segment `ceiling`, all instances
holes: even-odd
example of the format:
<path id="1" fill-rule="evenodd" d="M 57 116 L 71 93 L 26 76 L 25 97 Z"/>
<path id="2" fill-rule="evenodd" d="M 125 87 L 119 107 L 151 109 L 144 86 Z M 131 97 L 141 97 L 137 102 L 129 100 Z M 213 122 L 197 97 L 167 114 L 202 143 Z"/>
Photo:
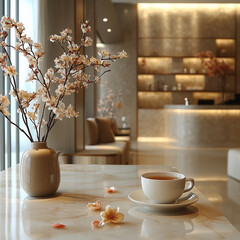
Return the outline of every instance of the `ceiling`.
<path id="1" fill-rule="evenodd" d="M 150 1 L 146 0 L 112 0 L 113 3 L 130 3 L 134 4 L 141 3 L 240 3 L 240 0 L 148 0 Z"/>
<path id="2" fill-rule="evenodd" d="M 115 3 L 127 3 L 131 4 L 144 3 L 240 3 L 240 0 L 147 0 L 97 0 L 96 3 L 96 14 L 97 30 L 98 36 L 101 42 L 104 43 L 113 43 L 120 42 L 122 39 L 122 34 L 121 25 L 118 21 L 116 11 L 113 5 Z M 105 18 L 109 19 L 108 20 L 107 22 L 103 22 L 104 17 Z M 107 31 L 109 30 L 110 32 Z"/>
<path id="3" fill-rule="evenodd" d="M 120 24 L 118 20 L 117 15 L 115 9 L 111 0 L 97 0 L 96 3 L 96 26 L 99 39 L 102 43 L 113 43 L 120 42 L 122 39 L 122 32 Z M 102 21 L 104 18 L 108 18 L 107 22 Z M 110 28 L 111 32 L 107 32 Z"/>

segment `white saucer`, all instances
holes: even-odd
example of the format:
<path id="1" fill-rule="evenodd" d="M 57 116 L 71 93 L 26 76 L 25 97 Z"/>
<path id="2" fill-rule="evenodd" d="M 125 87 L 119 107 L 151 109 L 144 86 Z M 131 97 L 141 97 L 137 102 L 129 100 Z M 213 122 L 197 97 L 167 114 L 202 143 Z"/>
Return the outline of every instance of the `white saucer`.
<path id="1" fill-rule="evenodd" d="M 199 199 L 197 195 L 196 194 L 191 192 L 187 193 L 185 193 L 177 200 L 173 203 L 167 204 L 159 204 L 153 203 L 148 200 L 144 194 L 142 190 L 138 190 L 129 194 L 128 197 L 130 200 L 140 205 L 163 211 L 165 211 L 182 208 L 194 203 Z"/>

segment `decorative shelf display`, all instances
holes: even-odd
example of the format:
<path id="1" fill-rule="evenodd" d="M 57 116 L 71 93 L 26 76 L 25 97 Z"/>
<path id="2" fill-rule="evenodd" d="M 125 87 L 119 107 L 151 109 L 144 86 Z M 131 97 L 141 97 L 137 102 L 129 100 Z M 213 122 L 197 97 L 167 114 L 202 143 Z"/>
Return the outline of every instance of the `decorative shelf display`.
<path id="1" fill-rule="evenodd" d="M 138 57 L 137 61 L 138 65 L 138 91 L 142 92 L 137 96 L 140 102 L 144 101 L 144 94 L 147 102 L 149 98 L 146 94 L 160 94 L 164 92 L 184 94 L 182 93 L 192 93 L 191 100 L 195 91 L 203 95 L 196 95 L 202 99 L 206 98 L 205 93 L 220 93 L 221 89 L 221 83 L 217 77 L 209 77 L 201 63 L 201 59 L 195 56 L 200 52 L 205 51 L 212 51 L 219 61 L 223 61 L 229 65 L 232 69 L 226 80 L 225 89 L 225 93 L 229 99 L 233 97 L 236 90 L 236 78 L 235 74 L 236 58 L 236 32 L 227 27 L 235 23 L 235 8 L 231 6 L 224 8 L 220 5 L 215 6 L 211 11 L 208 7 L 205 12 L 204 8 L 192 5 L 191 8 L 197 14 L 194 25 L 188 22 L 179 20 L 190 17 L 191 10 L 187 9 L 183 9 L 177 4 L 171 5 L 170 9 L 163 4 L 150 5 L 149 4 L 150 12 L 146 6 L 139 5 L 138 10 Z M 178 15 L 179 23 L 175 23 L 174 31 L 169 31 L 168 27 L 175 21 L 174 10 Z M 180 102 L 172 102 L 171 104 L 184 104 L 184 99 L 179 98 Z M 166 17 L 164 27 L 162 23 L 163 14 Z M 221 12 L 225 20 L 221 17 L 217 16 L 217 12 Z M 217 104 L 221 99 L 215 98 Z M 215 22 L 225 24 L 221 26 Z M 205 20 L 207 15 L 210 20 Z M 143 28 L 148 24 L 149 28 Z M 159 100 L 159 96 L 153 97 Z M 209 31 L 206 26 L 213 31 Z M 166 104 L 170 104 L 168 99 Z M 197 102 L 196 98 L 193 102 Z M 159 28 L 156 24 L 159 23 Z"/>
<path id="2" fill-rule="evenodd" d="M 220 83 L 216 77 L 210 77 L 206 74 L 206 70 L 201 66 L 201 61 L 199 58 L 187 57 L 178 58 L 162 57 L 138 57 L 138 90 L 180 90 L 184 89 L 185 90 L 192 89 L 209 91 L 220 91 Z M 227 77 L 225 89 L 227 91 L 234 91 L 235 87 L 235 58 L 231 57 L 224 58 L 222 57 L 217 60 L 223 61 L 231 66 L 231 73 Z"/>
<path id="3" fill-rule="evenodd" d="M 227 75 L 224 90 L 224 94 L 225 100 L 234 99 L 237 86 L 237 82 L 236 78 L 237 72 L 237 46 L 239 41 L 238 24 L 240 17 L 240 12 L 235 4 L 200 4 L 184 4 L 184 8 L 182 4 L 138 4 L 138 23 L 137 82 L 138 90 L 137 94 L 138 102 L 138 125 L 144 128 L 151 133 L 151 129 L 144 125 L 145 120 L 141 118 L 147 114 L 150 122 L 150 114 L 155 115 L 151 118 L 156 120 L 154 109 L 162 110 L 164 106 L 170 104 L 184 104 L 184 99 L 187 98 L 190 104 L 197 104 L 203 100 L 210 100 L 217 104 L 222 103 L 222 95 L 221 82 L 216 76 L 210 77 L 202 65 L 201 60 L 196 54 L 207 51 L 211 51 L 218 60 L 227 63 L 231 68 L 231 72 Z M 138 136 L 142 136 L 140 132 Z M 149 112 L 142 112 L 149 110 Z"/>

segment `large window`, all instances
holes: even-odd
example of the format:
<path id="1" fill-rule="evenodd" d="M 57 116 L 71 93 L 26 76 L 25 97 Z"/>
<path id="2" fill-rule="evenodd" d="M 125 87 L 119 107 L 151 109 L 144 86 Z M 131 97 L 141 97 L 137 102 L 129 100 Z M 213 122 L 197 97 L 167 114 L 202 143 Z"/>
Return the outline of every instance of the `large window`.
<path id="1" fill-rule="evenodd" d="M 5 119 L 0 114 L 0 171 L 20 162 L 20 157 L 24 150 L 28 148 L 29 142 L 25 135 L 18 131 L 16 127 L 12 125 Z M 35 41 L 37 41 L 37 22 L 38 16 L 37 12 L 38 6 L 37 8 L 38 1 L 34 0 L 0 0 L 0 16 L 8 16 L 12 18 L 16 21 L 20 21 L 25 25 L 26 29 L 26 33 Z M 26 83 L 24 79 L 27 79 L 28 71 L 28 64 L 26 60 L 23 56 L 19 55 L 14 51 L 9 52 L 12 60 L 12 64 L 17 68 L 18 73 L 17 78 L 17 82 L 19 89 L 23 89 L 31 91 L 34 91 L 36 87 L 33 83 Z M 17 107 L 16 103 L 14 99 L 10 98 L 11 104 L 9 110 L 11 114 L 10 116 L 12 121 L 18 124 L 24 128 L 23 124 L 17 113 Z M 0 71 L 0 94 L 8 95 L 10 89 L 10 85 L 8 79 L 4 76 L 2 71 Z M 16 38 L 14 32 L 10 32 L 8 39 L 8 43 L 15 46 Z"/>

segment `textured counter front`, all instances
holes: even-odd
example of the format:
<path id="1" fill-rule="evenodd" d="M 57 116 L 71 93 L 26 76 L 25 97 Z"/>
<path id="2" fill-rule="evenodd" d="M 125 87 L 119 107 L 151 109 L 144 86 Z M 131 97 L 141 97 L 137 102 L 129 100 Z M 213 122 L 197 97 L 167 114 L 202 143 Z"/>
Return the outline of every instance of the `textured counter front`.
<path id="1" fill-rule="evenodd" d="M 66 240 L 83 239 L 157 239 L 171 240 L 178 239 L 187 239 L 216 240 L 220 239 L 239 240 L 240 234 L 228 221 L 225 217 L 218 213 L 214 208 L 195 187 L 194 191 L 199 197 L 199 201 L 188 208 L 173 212 L 156 212 L 137 206 L 130 201 L 127 197 L 130 192 L 140 189 L 140 176 L 143 172 L 163 170 L 168 170 L 171 168 L 159 166 L 137 166 L 131 165 L 127 166 L 111 165 L 61 165 L 61 182 L 60 187 L 55 197 L 38 199 L 30 198 L 22 190 L 19 185 L 18 167 L 12 167 L 12 168 L 0 173 L 0 239 L 21 239 L 25 240 L 32 239 L 62 239 Z M 88 210 L 87 205 L 88 202 L 94 202 L 100 200 L 103 206 L 120 207 L 120 210 L 125 216 L 123 224 L 107 224 L 102 228 L 92 229 L 91 224 L 92 220 L 96 219 L 100 220 L 99 213 Z M 103 188 L 107 186 L 115 186 L 119 191 L 114 194 L 106 194 Z M 54 229 L 50 226 L 54 223 L 61 223 L 66 225 L 66 229 Z"/>
<path id="2" fill-rule="evenodd" d="M 165 111 L 165 136 L 172 139 L 174 144 L 179 146 L 186 147 L 240 147 L 240 106 L 204 106 L 191 105 L 187 106 L 183 105 L 168 105 L 164 107 Z"/>

